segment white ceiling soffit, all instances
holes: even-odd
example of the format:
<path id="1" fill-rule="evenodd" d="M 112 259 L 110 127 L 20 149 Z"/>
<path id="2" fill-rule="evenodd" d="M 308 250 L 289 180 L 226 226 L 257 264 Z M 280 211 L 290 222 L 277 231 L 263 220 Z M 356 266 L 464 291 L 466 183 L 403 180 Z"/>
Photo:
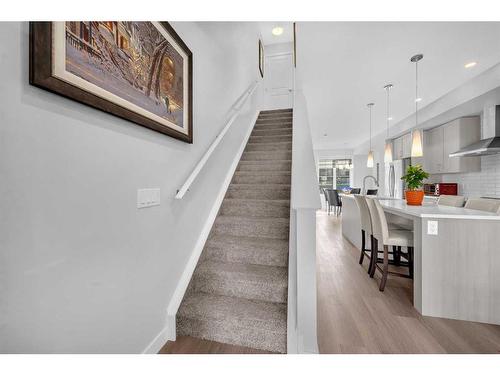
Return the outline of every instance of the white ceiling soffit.
<path id="1" fill-rule="evenodd" d="M 288 43 L 293 41 L 293 22 L 282 22 L 278 21 L 276 22 L 259 22 L 259 27 L 262 39 L 263 45 L 268 45 L 282 43 Z M 273 35 L 272 31 L 274 27 L 279 27 L 283 28 L 283 33 L 278 36 Z"/>
<path id="2" fill-rule="evenodd" d="M 376 105 L 373 110 L 373 135 L 386 128 L 386 94 L 382 86 L 391 82 L 395 87 L 391 90 L 392 124 L 397 123 L 415 112 L 415 64 L 410 62 L 410 57 L 417 53 L 423 53 L 424 57 L 419 64 L 419 96 L 423 99 L 418 106 L 422 108 L 496 64 L 500 61 L 500 22 L 302 22 L 297 25 L 297 48 L 298 60 L 297 71 L 300 76 L 308 103 L 314 148 L 344 148 L 347 141 L 349 147 L 355 147 L 369 138 L 369 115 L 366 104 L 373 101 Z M 476 61 L 478 65 L 469 69 L 464 68 L 465 63 Z"/>

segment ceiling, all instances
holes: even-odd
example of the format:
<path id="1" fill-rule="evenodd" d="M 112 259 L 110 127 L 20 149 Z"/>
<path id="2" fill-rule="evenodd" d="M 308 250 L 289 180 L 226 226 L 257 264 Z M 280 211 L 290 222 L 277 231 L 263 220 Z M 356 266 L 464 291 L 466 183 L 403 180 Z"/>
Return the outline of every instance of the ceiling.
<path id="1" fill-rule="evenodd" d="M 262 39 L 263 44 L 266 45 L 281 43 L 288 43 L 293 41 L 293 22 L 259 22 L 259 27 Z M 283 33 L 278 36 L 272 35 L 272 29 L 275 27 L 283 27 Z"/>
<path id="2" fill-rule="evenodd" d="M 369 114 L 366 104 L 374 101 L 373 116 L 373 134 L 386 130 L 386 93 L 383 86 L 390 82 L 395 86 L 391 91 L 392 125 L 413 114 L 415 109 L 415 64 L 410 62 L 410 57 L 421 52 L 424 56 L 419 65 L 419 95 L 422 99 L 418 107 L 423 107 L 496 64 L 500 62 L 500 22 L 485 23 L 463 22 L 448 23 L 440 22 L 302 22 L 297 24 L 297 73 L 302 76 L 303 88 L 308 104 L 314 147 L 335 149 L 352 148 L 369 139 Z M 464 64 L 475 60 L 478 65 L 469 69 L 464 68 Z"/>

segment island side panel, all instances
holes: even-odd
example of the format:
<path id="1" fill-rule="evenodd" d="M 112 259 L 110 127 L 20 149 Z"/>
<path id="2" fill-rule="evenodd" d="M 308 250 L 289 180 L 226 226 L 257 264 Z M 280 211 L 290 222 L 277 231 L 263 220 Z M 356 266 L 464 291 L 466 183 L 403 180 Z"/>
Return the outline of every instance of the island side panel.
<path id="1" fill-rule="evenodd" d="M 417 217 L 413 217 L 413 231 L 414 243 L 413 286 L 413 304 L 415 308 L 419 313 L 423 314 L 423 302 L 422 298 L 423 286 L 423 276 L 422 272 L 423 267 L 422 260 L 422 224 L 423 220 Z"/>
<path id="2" fill-rule="evenodd" d="M 422 224 L 423 231 L 421 236 L 422 242 L 422 315 L 496 324 L 500 324 L 500 221 L 472 219 L 423 219 Z M 438 235 L 427 234 L 428 220 L 438 221 Z"/>
<path id="3" fill-rule="evenodd" d="M 343 236 L 351 242 L 356 248 L 361 249 L 361 223 L 359 209 L 353 196 L 342 196 L 342 232 Z M 369 239 L 367 240 L 366 248 L 370 248 Z"/>

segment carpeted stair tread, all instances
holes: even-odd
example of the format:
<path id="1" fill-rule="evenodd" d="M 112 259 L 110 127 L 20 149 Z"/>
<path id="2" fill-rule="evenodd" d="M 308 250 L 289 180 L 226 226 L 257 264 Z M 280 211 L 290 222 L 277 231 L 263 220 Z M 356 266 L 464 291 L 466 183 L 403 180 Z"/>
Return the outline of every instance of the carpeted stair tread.
<path id="1" fill-rule="evenodd" d="M 237 235 L 253 237 L 275 238 L 282 239 L 288 239 L 289 233 L 289 218 L 269 218 L 238 216 L 231 216 L 221 215 L 216 218 L 213 229 L 215 234 L 220 234 Z"/>
<path id="2" fill-rule="evenodd" d="M 251 199 L 242 199 L 226 198 L 223 202 L 220 213 L 221 215 L 232 216 L 242 215 L 256 217 L 274 217 L 289 218 L 290 214 L 290 204 L 289 200 L 273 200 Z"/>
<path id="3" fill-rule="evenodd" d="M 252 133 L 252 135 L 259 136 L 265 136 L 284 135 L 292 135 L 292 131 L 291 127 L 290 129 L 284 128 L 286 129 L 255 129 Z"/>
<path id="4" fill-rule="evenodd" d="M 226 194 L 226 198 L 237 198 L 241 199 L 245 198 L 252 199 L 290 199 L 290 185 L 286 184 L 270 184 L 264 185 L 240 184 L 236 184 L 232 183 L 229 187 Z"/>
<path id="5" fill-rule="evenodd" d="M 264 115 L 268 114 L 285 113 L 292 113 L 293 111 L 293 109 L 289 108 L 286 108 L 282 109 L 266 110 L 260 111 L 260 114 L 264 114 Z"/>
<path id="6" fill-rule="evenodd" d="M 265 136 L 251 135 L 249 139 L 250 144 L 251 143 L 265 143 L 286 142 L 291 142 L 292 140 L 292 135 L 281 135 Z"/>
<path id="7" fill-rule="evenodd" d="M 210 237 L 206 244 L 205 255 L 205 260 L 215 260 L 230 263 L 244 263 L 286 267 L 287 265 L 289 242 L 286 240 L 277 239 L 226 235 L 216 235 Z"/>
<path id="8" fill-rule="evenodd" d="M 270 161 L 264 160 L 253 160 L 249 161 L 242 161 L 238 164 L 237 171 L 286 171 L 291 169 L 291 160 L 274 160 Z"/>
<path id="9" fill-rule="evenodd" d="M 289 184 L 291 181 L 291 172 L 275 171 L 235 171 L 232 182 L 239 184 Z"/>
<path id="10" fill-rule="evenodd" d="M 269 266 L 252 264 L 236 263 L 229 263 L 207 260 L 198 265 L 193 279 L 192 292 L 200 292 L 258 300 L 281 303 L 286 302 L 287 296 L 287 286 L 288 280 L 286 267 Z"/>
<path id="11" fill-rule="evenodd" d="M 245 150 L 242 155 L 241 161 L 254 160 L 292 160 L 292 150 L 281 150 L 259 151 L 251 151 Z"/>
<path id="12" fill-rule="evenodd" d="M 178 335 L 189 335 L 220 342 L 285 353 L 287 329 L 286 323 L 287 313 L 286 304 L 280 304 L 200 293 L 196 293 L 187 297 L 179 310 L 177 317 Z"/>
<path id="13" fill-rule="evenodd" d="M 293 130 L 291 122 L 287 123 L 268 123 L 270 124 L 264 123 L 256 123 L 253 130 L 255 131 L 258 130 L 278 130 L 282 129 Z"/>

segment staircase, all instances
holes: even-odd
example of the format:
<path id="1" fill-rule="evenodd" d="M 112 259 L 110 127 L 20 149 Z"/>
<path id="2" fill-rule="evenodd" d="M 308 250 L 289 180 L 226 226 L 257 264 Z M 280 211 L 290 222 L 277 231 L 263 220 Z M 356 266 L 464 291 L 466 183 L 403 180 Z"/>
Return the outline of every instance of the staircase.
<path id="1" fill-rule="evenodd" d="M 286 353 L 287 336 L 288 240 L 289 234 L 292 143 L 292 109 L 261 111 L 232 180 L 177 315 L 177 335 L 185 335 L 276 352 Z"/>

